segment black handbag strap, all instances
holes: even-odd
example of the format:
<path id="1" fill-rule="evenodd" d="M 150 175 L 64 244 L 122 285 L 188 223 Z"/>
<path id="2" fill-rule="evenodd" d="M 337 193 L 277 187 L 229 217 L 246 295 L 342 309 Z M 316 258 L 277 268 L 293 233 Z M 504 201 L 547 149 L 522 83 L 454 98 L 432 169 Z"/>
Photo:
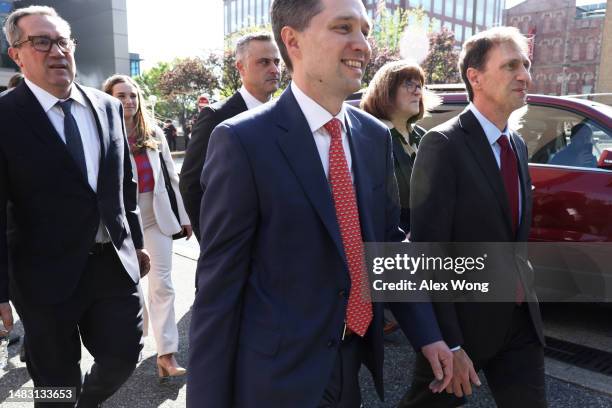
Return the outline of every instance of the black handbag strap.
<path id="1" fill-rule="evenodd" d="M 159 153 L 160 162 L 162 169 L 164 179 L 164 183 L 169 197 L 172 210 L 178 220 L 180 219 L 178 213 L 178 207 L 176 198 L 174 190 L 172 186 L 170 176 L 164 159 L 161 150 Z"/>

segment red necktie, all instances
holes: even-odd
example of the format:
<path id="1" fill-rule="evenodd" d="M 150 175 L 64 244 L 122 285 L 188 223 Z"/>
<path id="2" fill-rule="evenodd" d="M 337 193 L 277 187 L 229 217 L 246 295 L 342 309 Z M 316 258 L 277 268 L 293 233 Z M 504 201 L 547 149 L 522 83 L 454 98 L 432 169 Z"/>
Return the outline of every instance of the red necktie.
<path id="1" fill-rule="evenodd" d="M 501 173 L 508 198 L 512 221 L 513 233 L 516 234 L 519 224 L 519 219 L 518 166 L 516 157 L 509 143 L 508 137 L 502 134 L 497 141 L 501 148 L 500 163 L 501 161 Z M 518 278 L 516 292 L 516 302 L 520 305 L 524 300 L 525 296 L 523 286 Z"/>
<path id="2" fill-rule="evenodd" d="M 351 288 L 348 301 L 346 316 L 346 326 L 360 336 L 364 336 L 373 317 L 370 293 L 366 274 L 363 244 L 355 192 L 343 148 L 341 134 L 341 121 L 335 118 L 323 126 L 331 136 L 331 142 L 329 152 L 329 176 L 336 215 L 349 271 L 351 282 Z"/>

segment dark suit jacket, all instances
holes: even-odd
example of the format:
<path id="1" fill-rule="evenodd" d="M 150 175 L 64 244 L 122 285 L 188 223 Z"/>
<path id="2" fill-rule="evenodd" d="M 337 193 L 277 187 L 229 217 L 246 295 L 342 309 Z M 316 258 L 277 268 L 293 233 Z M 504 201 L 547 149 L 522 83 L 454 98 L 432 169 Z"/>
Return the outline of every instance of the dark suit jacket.
<path id="1" fill-rule="evenodd" d="M 199 222 L 200 206 L 203 192 L 200 183 L 200 178 L 206 156 L 211 133 L 216 126 L 225 120 L 233 117 L 247 110 L 246 103 L 238 91 L 233 96 L 226 100 L 218 102 L 202 109 L 194 126 L 191 135 L 191 139 L 185 155 L 183 164 L 181 169 L 179 186 L 185 207 L 195 234 L 198 239 L 200 238 Z"/>
<path id="2" fill-rule="evenodd" d="M 531 181 L 527 165 L 528 160 L 526 144 L 518 134 L 511 132 L 511 142 L 518 159 L 522 206 L 522 215 L 517 233 L 513 234 L 509 204 L 499 168 L 483 129 L 471 111 L 466 109 L 462 114 L 430 130 L 421 141 L 413 170 L 411 182 L 411 240 L 422 242 L 522 242 L 528 239 L 531 220 L 532 204 Z M 502 344 L 510 324 L 514 303 L 439 303 L 435 304 L 438 320 L 448 346 L 463 345 L 473 359 L 492 357 Z M 524 283 L 533 279 L 524 271 L 532 271 L 526 260 L 525 254 L 519 251 L 508 255 L 503 261 L 507 275 L 513 279 L 519 274 Z M 529 307 L 536 330 L 542 341 L 541 319 L 537 302 L 530 303 Z M 516 284 L 516 280 L 510 280 L 510 285 Z M 517 250 L 524 246 L 518 244 Z"/>
<path id="3" fill-rule="evenodd" d="M 101 145 L 100 167 L 96 192 L 94 192 L 78 168 L 38 101 L 24 82 L 0 100 L 0 116 L 2 123 L 0 142 L 0 301 L 9 300 L 9 279 L 12 296 L 17 294 L 30 302 L 45 304 L 58 303 L 69 297 L 76 287 L 83 271 L 101 219 L 106 227 L 126 272 L 137 282 L 139 273 L 135 249 L 143 246 L 142 231 L 137 210 L 136 185 L 132 177 L 127 140 L 125 136 L 121 104 L 115 99 L 95 89 L 80 87 L 89 103 L 95 118 Z M 7 218 L 7 204 L 11 205 Z"/>
<path id="4" fill-rule="evenodd" d="M 411 157 L 404 149 L 402 140 L 399 139 L 403 137 L 394 127 L 391 131 L 393 144 L 394 166 L 394 170 L 398 185 L 401 210 L 400 217 L 400 226 L 405 233 L 409 233 L 410 229 L 410 182 L 412 170 L 414 162 L 414 155 Z M 421 127 L 415 125 L 409 138 L 419 141 L 425 133 L 425 130 Z"/>
<path id="5" fill-rule="evenodd" d="M 279 100 L 242 114 L 218 126 L 213 133 L 202 177 L 204 192 L 201 210 L 201 252 L 197 272 L 197 292 L 192 311 L 188 384 L 188 406 L 233 407 L 275 407 L 312 408 L 320 401 L 336 360 L 350 288 L 350 280 L 330 190 L 311 131 L 292 93 L 288 88 Z M 398 241 L 405 238 L 398 227 L 399 213 L 396 182 L 393 173 L 392 148 L 388 129 L 370 116 L 347 105 L 347 121 L 362 233 L 365 241 Z M 439 332 L 430 303 L 414 304 L 393 303 L 390 307 L 416 349 L 439 339 Z M 383 330 L 383 304 L 374 303 L 373 321 L 365 337 L 365 363 L 373 374 L 378 392 L 382 396 Z"/>

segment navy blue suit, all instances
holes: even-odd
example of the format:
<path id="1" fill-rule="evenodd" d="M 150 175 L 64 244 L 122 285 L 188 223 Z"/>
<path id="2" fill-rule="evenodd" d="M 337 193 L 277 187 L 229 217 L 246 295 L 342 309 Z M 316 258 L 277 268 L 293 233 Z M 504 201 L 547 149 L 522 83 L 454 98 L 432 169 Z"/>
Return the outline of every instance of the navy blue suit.
<path id="1" fill-rule="evenodd" d="M 12 300 L 26 330 L 27 367 L 35 386 L 75 386 L 80 406 L 96 406 L 115 392 L 134 370 L 141 349 L 142 327 L 141 306 L 136 283 L 140 278 L 136 249 L 144 246 L 136 199 L 137 189 L 132 173 L 120 102 L 105 93 L 73 84 L 81 91 L 94 119 L 100 144 L 99 168 L 96 192 L 92 189 L 40 104 L 25 82 L 0 98 L 0 118 L 3 124 L 0 140 L 0 303 Z M 82 340 L 96 361 L 82 382 L 80 366 Z M 100 222 L 107 229 L 111 242 L 105 245 L 94 245 Z"/>
<path id="2" fill-rule="evenodd" d="M 288 88 L 279 100 L 241 114 L 219 125 L 212 135 L 201 179 L 204 195 L 201 208 L 201 252 L 197 272 L 197 292 L 192 312 L 187 400 L 188 407 L 315 407 L 320 400 L 331 374 L 340 342 L 350 286 L 350 280 L 330 190 L 312 134 L 292 92 Z M 399 227 L 399 204 L 396 181 L 393 173 L 392 144 L 388 130 L 372 117 L 348 105 L 346 118 L 361 225 L 364 241 L 401 241 L 404 237 Z M 396 304 L 391 308 L 415 348 L 442 339 L 430 304 Z M 383 396 L 383 304 L 373 304 L 373 320 L 364 339 L 364 363 L 372 373 L 379 396 Z"/>

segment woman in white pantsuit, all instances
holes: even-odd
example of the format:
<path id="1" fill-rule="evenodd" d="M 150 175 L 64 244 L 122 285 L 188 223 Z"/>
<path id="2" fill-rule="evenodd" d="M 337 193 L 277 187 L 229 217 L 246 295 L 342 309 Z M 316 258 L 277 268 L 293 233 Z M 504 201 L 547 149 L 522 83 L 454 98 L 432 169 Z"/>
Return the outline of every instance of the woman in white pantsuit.
<path id="1" fill-rule="evenodd" d="M 151 257 L 151 268 L 149 274 L 148 309 L 158 354 L 157 361 L 159 377 L 178 376 L 186 374 L 186 370 L 178 365 L 174 355 L 178 350 L 178 334 L 174 309 L 174 291 L 171 278 L 173 234 L 183 231 L 189 239 L 192 233 L 191 227 L 179 192 L 178 179 L 170 152 L 162 130 L 149 118 L 143 106 L 143 97 L 139 87 L 130 77 L 123 75 L 114 75 L 106 80 L 103 87 L 105 92 L 118 98 L 123 103 L 125 123 L 131 154 L 132 166 L 138 180 L 138 202 L 144 233 L 144 244 Z M 174 215 L 164 181 L 164 175 L 160 160 L 160 151 L 169 174 L 177 203 L 179 219 Z"/>

